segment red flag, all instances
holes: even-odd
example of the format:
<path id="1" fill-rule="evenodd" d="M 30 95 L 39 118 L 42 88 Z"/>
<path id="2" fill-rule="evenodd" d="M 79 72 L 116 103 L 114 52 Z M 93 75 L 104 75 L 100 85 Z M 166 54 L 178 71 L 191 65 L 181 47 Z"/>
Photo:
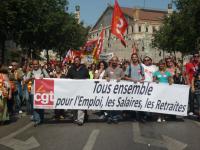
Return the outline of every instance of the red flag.
<path id="1" fill-rule="evenodd" d="M 103 42 L 105 29 L 103 28 L 98 39 L 96 46 L 93 53 L 93 58 L 98 59 L 99 59 L 99 56 L 103 49 Z"/>
<path id="2" fill-rule="evenodd" d="M 81 58 L 82 54 L 82 51 L 78 50 L 70 50 L 72 49 L 68 50 L 68 51 L 64 59 L 63 60 L 63 64 L 62 62 L 63 66 L 66 62 L 73 62 L 73 61 L 76 56 L 80 56 Z"/>
<path id="3" fill-rule="evenodd" d="M 113 13 L 112 17 L 111 32 L 113 34 L 121 40 L 124 45 L 126 45 L 126 43 L 123 37 L 123 35 L 126 30 L 128 26 L 128 24 L 119 5 L 117 1 L 118 0 L 115 0 L 114 10 Z"/>
<path id="4" fill-rule="evenodd" d="M 95 40 L 91 40 L 86 42 L 82 50 L 89 53 L 93 52 L 94 49 L 96 45 L 98 40 L 96 38 Z"/>

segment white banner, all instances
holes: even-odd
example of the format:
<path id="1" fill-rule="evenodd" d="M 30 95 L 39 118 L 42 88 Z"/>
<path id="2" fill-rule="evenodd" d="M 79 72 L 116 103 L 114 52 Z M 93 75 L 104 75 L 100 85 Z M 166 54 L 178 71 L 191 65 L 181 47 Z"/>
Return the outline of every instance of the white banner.
<path id="1" fill-rule="evenodd" d="M 34 108 L 55 109 L 72 109 L 95 110 L 131 110 L 151 112 L 177 115 L 186 116 L 187 112 L 189 92 L 189 86 L 184 85 L 180 85 L 172 84 L 174 85 L 150 83 L 148 82 L 142 83 L 138 83 L 123 81 L 118 82 L 114 81 L 107 82 L 106 80 L 82 80 L 60 79 L 43 79 L 41 80 L 35 80 L 34 107 Z"/>

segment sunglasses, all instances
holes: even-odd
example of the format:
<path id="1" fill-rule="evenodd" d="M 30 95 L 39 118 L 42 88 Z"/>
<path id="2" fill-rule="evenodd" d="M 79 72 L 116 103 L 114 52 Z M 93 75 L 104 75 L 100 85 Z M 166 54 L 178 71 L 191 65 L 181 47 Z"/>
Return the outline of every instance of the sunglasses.
<path id="1" fill-rule="evenodd" d="M 173 61 L 166 61 L 168 63 Z"/>
<path id="2" fill-rule="evenodd" d="M 144 59 L 144 61 L 150 61 L 150 59 Z"/>

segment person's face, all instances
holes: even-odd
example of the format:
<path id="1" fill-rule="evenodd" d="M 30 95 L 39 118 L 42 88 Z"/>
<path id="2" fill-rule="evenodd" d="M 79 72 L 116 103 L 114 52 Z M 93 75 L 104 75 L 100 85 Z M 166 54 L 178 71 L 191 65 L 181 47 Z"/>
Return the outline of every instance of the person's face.
<path id="1" fill-rule="evenodd" d="M 13 72 L 15 70 L 17 70 L 17 64 L 18 63 L 14 62 L 11 64 Z"/>
<path id="2" fill-rule="evenodd" d="M 75 58 L 74 61 L 75 66 L 78 67 L 79 67 L 81 62 L 79 58 Z"/>
<path id="3" fill-rule="evenodd" d="M 144 57 L 144 64 L 147 66 L 151 65 L 152 62 L 150 58 L 146 57 L 145 59 Z"/>
<path id="4" fill-rule="evenodd" d="M 61 69 L 57 67 L 56 68 L 56 72 L 57 74 L 61 73 Z"/>
<path id="5" fill-rule="evenodd" d="M 166 61 L 166 65 L 170 67 L 173 66 L 173 62 L 172 59 L 167 59 Z"/>
<path id="6" fill-rule="evenodd" d="M 105 67 L 103 63 L 100 63 L 100 68 L 102 69 L 106 68 Z"/>
<path id="7" fill-rule="evenodd" d="M 113 67 L 117 67 L 118 65 L 118 60 L 115 56 L 113 59 L 112 57 L 111 63 Z"/>
<path id="8" fill-rule="evenodd" d="M 160 63 L 159 65 L 159 69 L 164 69 L 165 65 L 165 63 Z"/>
<path id="9" fill-rule="evenodd" d="M 32 67 L 33 65 L 33 70 L 38 70 L 39 68 L 39 62 L 35 60 L 34 62 L 33 60 Z"/>
<path id="10" fill-rule="evenodd" d="M 27 70 L 27 66 L 23 66 L 22 69 L 23 72 L 26 72 Z"/>
<path id="11" fill-rule="evenodd" d="M 137 55 L 132 55 L 131 58 L 133 63 L 134 63 L 138 62 L 138 58 Z"/>
<path id="12" fill-rule="evenodd" d="M 194 61 L 199 61 L 199 54 L 194 54 L 193 59 L 194 57 Z"/>

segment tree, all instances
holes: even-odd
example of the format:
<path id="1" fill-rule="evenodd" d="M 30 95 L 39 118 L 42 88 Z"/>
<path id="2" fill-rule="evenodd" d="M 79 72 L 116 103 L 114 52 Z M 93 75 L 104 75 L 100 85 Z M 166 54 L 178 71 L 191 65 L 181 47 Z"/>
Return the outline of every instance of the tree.
<path id="1" fill-rule="evenodd" d="M 77 48 L 84 44 L 87 34 L 87 29 L 83 25 L 78 23 L 74 16 L 65 12 L 65 6 L 68 4 L 66 0 L 12 0 L 6 1 L 8 0 L 2 0 L 0 3 L 0 31 L 1 43 L 5 43 L 6 40 L 13 40 L 18 44 L 24 49 L 26 49 L 28 54 L 33 50 L 52 49 L 59 50 L 61 54 L 63 50 L 69 48 Z"/>
<path id="2" fill-rule="evenodd" d="M 159 31 L 158 31 L 154 34 L 154 38 L 153 43 L 154 46 L 169 52 L 176 51 L 180 51 L 184 54 L 190 53 L 194 51 L 196 49 L 197 39 L 199 38 L 200 28 L 200 1 L 194 0 L 177 0 L 175 2 L 177 10 L 178 11 L 174 12 L 171 16 L 165 18 L 162 26 Z"/>

